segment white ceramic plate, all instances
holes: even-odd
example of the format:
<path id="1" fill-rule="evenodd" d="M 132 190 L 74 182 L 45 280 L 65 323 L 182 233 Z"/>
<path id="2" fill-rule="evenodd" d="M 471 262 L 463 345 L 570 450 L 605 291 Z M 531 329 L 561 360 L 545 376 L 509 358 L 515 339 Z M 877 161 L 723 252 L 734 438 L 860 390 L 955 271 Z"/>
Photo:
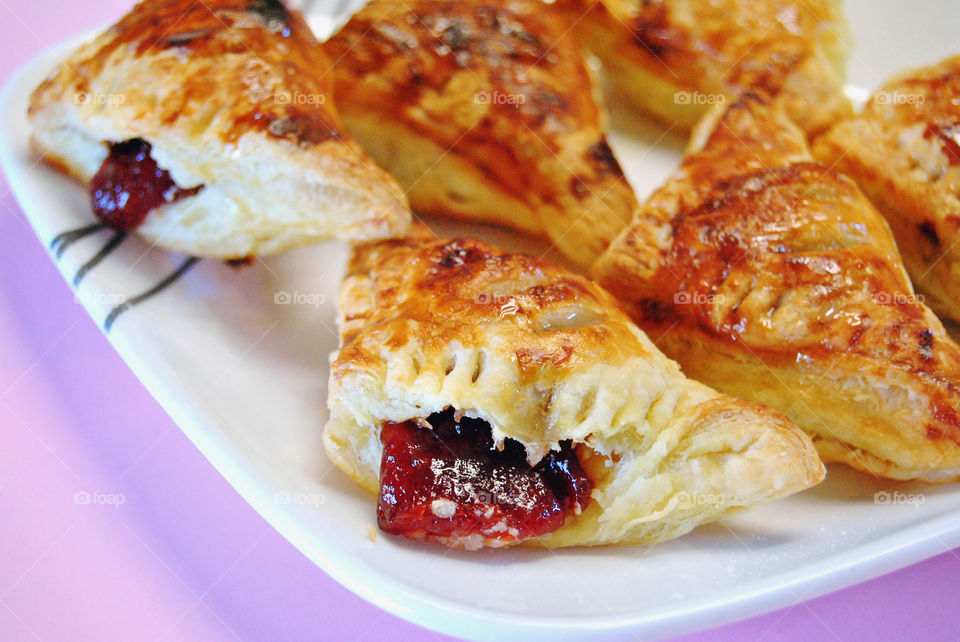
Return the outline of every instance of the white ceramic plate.
<path id="1" fill-rule="evenodd" d="M 324 422 L 329 353 L 336 348 L 333 302 L 346 247 L 330 244 L 292 252 L 238 271 L 214 262 L 201 262 L 164 292 L 120 316 L 107 336 L 119 353 L 197 447 L 257 511 L 321 568 L 355 592 L 395 614 L 437 630 L 469 638 L 538 638 L 635 633 L 647 638 L 673 635 L 741 618 L 822 594 L 903 566 L 960 545 L 960 487 L 889 486 L 843 469 L 831 469 L 828 481 L 809 492 L 699 530 L 679 540 L 650 548 L 590 549 L 549 552 L 514 550 L 465 553 L 378 536 L 370 539 L 376 504 L 327 462 L 318 439 Z M 40 56 L 13 77 L 0 99 L 0 159 L 17 196 L 42 242 L 49 243 L 58 233 L 93 222 L 84 190 L 41 164 L 29 150 L 25 111 L 28 94 L 75 41 Z M 948 1 L 913 4 L 861 0 L 848 5 L 858 44 L 851 60 L 851 75 L 864 91 L 901 66 L 937 60 L 958 47 L 953 25 L 960 24 L 960 7 Z M 158 283 L 184 261 L 129 239 L 85 277 L 76 295 L 101 325 L 114 305 Z M 638 192 L 645 195 L 675 167 L 682 142 L 615 114 L 612 142 Z M 101 248 L 110 234 L 100 232 L 70 246 L 57 263 L 68 281 Z M 460 228 L 511 248 L 543 249 L 503 231 Z M 315 15 L 314 25 L 329 26 L 331 19 Z"/>

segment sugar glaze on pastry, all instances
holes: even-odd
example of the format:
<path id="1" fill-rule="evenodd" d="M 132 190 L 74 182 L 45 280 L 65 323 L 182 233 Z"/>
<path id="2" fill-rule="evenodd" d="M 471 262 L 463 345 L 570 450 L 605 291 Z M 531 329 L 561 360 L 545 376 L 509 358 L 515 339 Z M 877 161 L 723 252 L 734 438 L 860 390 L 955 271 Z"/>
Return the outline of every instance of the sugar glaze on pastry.
<path id="1" fill-rule="evenodd" d="M 672 538 L 735 510 L 795 493 L 822 480 L 824 470 L 808 438 L 784 417 L 760 405 L 727 397 L 684 377 L 675 363 L 664 357 L 607 293 L 587 280 L 525 255 L 508 254 L 473 239 L 442 240 L 424 232 L 408 238 L 361 244 L 355 248 L 338 299 L 342 346 L 334 357 L 329 386 L 330 419 L 324 430 L 324 444 L 333 462 L 366 490 L 379 495 L 379 523 L 387 531 L 464 548 L 526 544 L 551 547 L 577 545 L 650 543 Z"/>
<path id="2" fill-rule="evenodd" d="M 414 0 L 407 2 L 372 0 L 325 44 L 335 64 L 337 94 L 347 128 L 371 155 L 404 185 L 415 212 L 504 225 L 531 234 L 549 237 L 568 258 L 586 268 L 630 220 L 638 203 L 607 141 L 591 75 L 581 49 L 559 14 L 535 0 Z"/>
<path id="3" fill-rule="evenodd" d="M 929 305 L 939 314 L 960 323 L 960 57 L 952 57 L 929 67 L 901 72 L 877 91 L 858 116 L 840 123 L 815 141 L 813 152 L 818 159 L 853 178 L 886 218 L 892 228 L 909 274 Z"/>
<path id="4" fill-rule="evenodd" d="M 276 252 L 287 248 L 329 238 L 370 239 L 404 233 L 410 217 L 403 194 L 390 176 L 376 168 L 343 130 L 335 108 L 327 60 L 302 18 L 279 0 L 158 0 L 140 3 L 107 31 L 75 51 L 32 93 L 29 109 L 33 145 L 47 162 L 91 187 L 93 208 L 117 229 L 132 229 L 161 247 L 199 256 L 229 259 Z"/>
<path id="5" fill-rule="evenodd" d="M 844 65 L 847 53 L 847 26 L 838 0 L 561 0 L 556 3 L 567 12 L 571 26 L 602 61 L 613 92 L 679 130 L 690 129 L 709 109 L 720 101 L 733 99 L 744 91 L 763 92 L 773 96 L 790 117 L 808 134 L 818 133 L 852 112 L 843 92 Z"/>
<path id="6" fill-rule="evenodd" d="M 802 133 L 775 104 L 749 94 L 730 106 L 716 111 L 697 129 L 681 167 L 641 208 L 636 219 L 597 262 L 594 272 L 600 283 L 623 302 L 631 316 L 685 372 L 725 393 L 759 401 L 788 415 L 811 435 L 825 461 L 839 461 L 883 477 L 941 482 L 960 478 L 960 351 L 933 313 L 915 296 L 887 224 L 852 180 L 813 161 Z"/>

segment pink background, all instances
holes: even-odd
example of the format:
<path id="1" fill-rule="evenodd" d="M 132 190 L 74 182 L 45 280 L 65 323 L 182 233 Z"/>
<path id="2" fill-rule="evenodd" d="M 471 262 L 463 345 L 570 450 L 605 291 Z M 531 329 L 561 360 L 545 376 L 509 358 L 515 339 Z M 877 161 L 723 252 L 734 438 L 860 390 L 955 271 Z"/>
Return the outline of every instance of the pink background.
<path id="1" fill-rule="evenodd" d="M 0 178 L 0 337 L 0 518 L 0 640 L 159 640 L 444 639 L 377 609 L 342 588 L 307 560 L 257 515 L 200 455 L 124 365 L 72 295 L 27 224 L 6 183 Z M 685 638 L 689 640 L 930 639 L 957 640 L 960 629 L 960 556 L 954 551 L 856 587 L 756 618 Z M 0 0 L 0 81 L 43 48 L 71 34 L 116 19 L 128 6 L 128 0 L 86 0 L 81 3 L 40 0 Z M 121 494 L 121 506 L 77 504 L 76 493 Z"/>

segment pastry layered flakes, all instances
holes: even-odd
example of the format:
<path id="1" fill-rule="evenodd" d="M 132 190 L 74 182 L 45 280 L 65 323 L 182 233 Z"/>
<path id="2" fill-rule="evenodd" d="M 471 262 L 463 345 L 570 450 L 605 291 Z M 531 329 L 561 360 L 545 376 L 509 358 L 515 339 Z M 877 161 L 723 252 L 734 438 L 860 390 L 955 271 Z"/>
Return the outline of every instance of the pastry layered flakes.
<path id="1" fill-rule="evenodd" d="M 107 31 L 75 51 L 32 93 L 28 115 L 33 128 L 33 145 L 46 161 L 90 186 L 94 212 L 116 228 L 135 230 L 159 246 L 194 255 L 229 259 L 276 252 L 292 246 L 330 238 L 371 239 L 404 233 L 410 217 L 402 192 L 391 177 L 376 167 L 344 132 L 334 105 L 327 60 L 302 18 L 279 0 L 159 0 L 141 3 Z"/>
<path id="2" fill-rule="evenodd" d="M 387 0 L 373 0 L 325 44 L 335 64 L 337 94 L 347 128 L 379 164 L 390 171 L 406 189 L 414 211 L 504 225 L 532 234 L 548 236 L 566 256 L 582 266 L 589 265 L 630 220 L 637 201 L 606 139 L 590 75 L 580 49 L 561 17 L 536 0 L 510 0 L 496 4 L 482 0 L 419 0 L 397 3 Z"/>
<path id="3" fill-rule="evenodd" d="M 636 219 L 593 269 L 600 282 L 624 303 L 631 315 L 666 354 L 678 360 L 686 373 L 724 392 L 762 402 L 784 413 L 812 435 L 822 457 L 890 478 L 947 481 L 960 477 L 960 348 L 947 336 L 941 323 L 914 294 L 887 224 L 852 181 L 813 161 L 801 131 L 776 107 L 750 94 L 704 122 L 678 172 L 643 205 Z"/>
<path id="4" fill-rule="evenodd" d="M 675 537 L 737 509 L 789 495 L 818 482 L 825 472 L 808 438 L 781 415 L 758 404 L 726 397 L 685 377 L 622 312 L 611 296 L 589 281 L 527 256 L 504 253 L 477 240 L 417 236 L 356 246 L 338 300 L 342 345 L 332 364 L 325 446 L 333 462 L 365 489 L 379 495 L 378 522 L 385 531 L 467 548 L 524 544 L 552 547 L 575 545 L 651 543 Z"/>

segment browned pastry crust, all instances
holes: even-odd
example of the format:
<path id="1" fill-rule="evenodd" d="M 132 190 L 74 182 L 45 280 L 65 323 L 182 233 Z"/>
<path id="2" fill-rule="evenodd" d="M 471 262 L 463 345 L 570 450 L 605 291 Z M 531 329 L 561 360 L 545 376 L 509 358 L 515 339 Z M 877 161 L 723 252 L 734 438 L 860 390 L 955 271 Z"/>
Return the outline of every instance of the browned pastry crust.
<path id="1" fill-rule="evenodd" d="M 679 361 L 687 374 L 730 394 L 757 400 L 783 412 L 813 436 L 821 455 L 888 478 L 946 481 L 960 477 L 960 352 L 931 311 L 915 298 L 886 223 L 852 181 L 812 161 L 801 133 L 780 111 L 748 95 L 702 124 L 679 171 L 643 205 L 637 218 L 594 267 L 595 274 L 666 353 Z"/>
<path id="2" fill-rule="evenodd" d="M 599 56 L 616 92 L 671 125 L 687 130 L 718 101 L 746 90 L 768 92 L 808 134 L 818 133 L 852 111 L 843 93 L 846 23 L 837 0 L 579 0 L 558 0 L 587 46 Z"/>
<path id="3" fill-rule="evenodd" d="M 329 405 L 332 414 L 323 437 L 331 459 L 364 488 L 377 493 L 382 423 L 418 420 L 450 407 L 489 423 L 497 443 L 508 437 L 524 444 L 531 463 L 566 439 L 593 456 L 583 460 L 595 482 L 591 504 L 557 531 L 527 543 L 549 546 L 649 543 L 675 537 L 738 508 L 791 494 L 822 480 L 823 468 L 807 437 L 782 416 L 759 405 L 723 396 L 683 375 L 622 312 L 612 297 L 590 281 L 528 256 L 505 253 L 478 241 L 466 239 L 441 240 L 425 235 L 356 246 L 338 300 L 342 346 L 331 368 Z M 478 543 L 452 541 L 448 545 L 469 546 Z"/>
<path id="4" fill-rule="evenodd" d="M 415 0 L 411 2 L 373 1 L 357 14 L 325 45 L 335 63 L 338 98 L 347 128 L 379 164 L 392 172 L 407 190 L 414 211 L 507 225 L 525 232 L 548 235 L 568 258 L 588 266 L 630 219 L 637 202 L 606 140 L 590 74 L 580 49 L 561 18 L 535 0 L 508 0 L 499 4 L 480 0 Z"/>
<path id="5" fill-rule="evenodd" d="M 186 253 L 227 258 L 278 251 L 290 246 L 332 237 L 367 239 L 403 233 L 410 220 L 402 192 L 389 176 L 375 167 L 343 130 L 332 100 L 333 79 L 327 73 L 329 63 L 300 15 L 278 0 L 158 0 L 139 3 L 115 25 L 73 53 L 32 93 L 28 115 L 34 127 L 33 144 L 48 162 L 84 182 L 90 181 L 107 155 L 108 144 L 139 138 L 148 142 L 159 165 L 182 187 L 205 186 L 197 195 L 159 208 L 150 214 L 139 232 L 160 244 Z"/>
<path id="6" fill-rule="evenodd" d="M 860 115 L 838 125 L 815 142 L 813 152 L 817 158 L 852 177 L 884 215 L 892 228 L 909 273 L 917 287 L 927 298 L 927 303 L 938 313 L 960 322 L 960 57 L 953 57 L 930 67 L 901 73 L 876 92 Z"/>

